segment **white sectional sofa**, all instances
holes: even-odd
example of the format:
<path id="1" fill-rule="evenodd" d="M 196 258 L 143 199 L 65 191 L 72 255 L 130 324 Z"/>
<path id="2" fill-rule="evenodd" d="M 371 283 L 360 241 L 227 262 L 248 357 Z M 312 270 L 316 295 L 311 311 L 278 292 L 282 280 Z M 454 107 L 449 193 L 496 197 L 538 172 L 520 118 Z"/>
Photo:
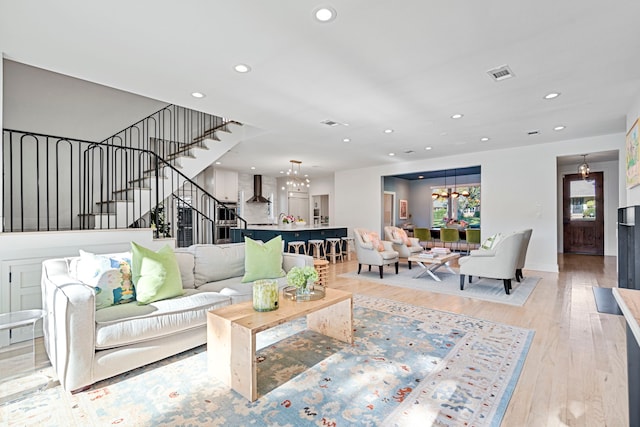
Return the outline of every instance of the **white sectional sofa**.
<path id="1" fill-rule="evenodd" d="M 96 311 L 94 288 L 73 278 L 69 271 L 73 258 L 50 259 L 43 263 L 42 278 L 43 307 L 45 311 L 43 328 L 46 351 L 63 388 L 68 391 L 79 391 L 96 382 L 206 343 L 206 311 L 223 306 L 252 299 L 252 283 L 241 283 L 245 266 L 245 243 L 222 245 L 196 245 L 175 250 L 185 295 L 142 305 L 131 303 L 111 306 Z M 310 256 L 284 253 L 282 266 L 286 273 L 294 266 L 314 265 Z M 286 277 L 278 279 L 281 289 L 286 283 Z"/>

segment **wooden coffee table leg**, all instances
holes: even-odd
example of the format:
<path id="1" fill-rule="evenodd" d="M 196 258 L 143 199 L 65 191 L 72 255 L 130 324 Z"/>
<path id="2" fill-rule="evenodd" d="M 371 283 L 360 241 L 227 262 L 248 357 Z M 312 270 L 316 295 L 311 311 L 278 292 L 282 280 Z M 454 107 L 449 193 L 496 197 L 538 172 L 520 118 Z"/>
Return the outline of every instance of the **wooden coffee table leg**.
<path id="1" fill-rule="evenodd" d="M 353 343 L 353 320 L 352 299 L 350 298 L 318 311 L 307 315 L 307 327 L 312 330 L 316 331 L 320 333 L 351 344 Z"/>
<path id="2" fill-rule="evenodd" d="M 255 336 L 249 329 L 233 324 L 227 319 L 208 313 L 207 342 L 207 353 L 209 373 L 250 401 L 255 401 L 257 397 L 257 376 L 255 356 L 256 351 Z"/>

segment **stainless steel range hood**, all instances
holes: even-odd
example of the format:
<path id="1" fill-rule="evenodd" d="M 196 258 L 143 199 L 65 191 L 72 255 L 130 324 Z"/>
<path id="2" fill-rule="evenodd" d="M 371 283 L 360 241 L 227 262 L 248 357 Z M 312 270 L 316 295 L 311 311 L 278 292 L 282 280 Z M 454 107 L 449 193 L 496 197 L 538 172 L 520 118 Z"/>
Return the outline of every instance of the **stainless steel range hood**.
<path id="1" fill-rule="evenodd" d="M 246 203 L 272 203 L 268 199 L 262 196 L 262 175 L 254 175 L 254 194 L 251 198 L 246 201 Z"/>

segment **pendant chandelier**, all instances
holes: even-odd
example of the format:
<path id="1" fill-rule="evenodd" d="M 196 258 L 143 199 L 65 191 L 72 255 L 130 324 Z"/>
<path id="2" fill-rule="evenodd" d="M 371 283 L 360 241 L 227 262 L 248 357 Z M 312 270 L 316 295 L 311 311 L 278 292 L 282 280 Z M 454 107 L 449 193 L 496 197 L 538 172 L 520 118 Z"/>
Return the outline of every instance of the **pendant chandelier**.
<path id="1" fill-rule="evenodd" d="M 433 200 L 440 198 L 450 198 L 455 199 L 460 196 L 467 197 L 470 195 L 468 189 L 463 190 L 460 194 L 457 190 L 457 169 L 454 169 L 454 189 L 452 193 L 448 193 L 447 180 L 447 170 L 445 170 L 445 178 L 444 189 L 440 192 L 434 191 L 431 196 Z"/>
<path id="2" fill-rule="evenodd" d="M 286 173 L 288 177 L 286 184 L 289 189 L 292 190 L 300 191 L 300 189 L 306 187 L 306 188 L 310 187 L 310 180 L 307 175 L 302 176 L 301 169 L 301 161 L 295 160 L 290 160 L 290 167 Z"/>
<path id="3" fill-rule="evenodd" d="M 452 199 L 456 199 L 459 197 L 460 193 L 457 192 L 457 170 L 458 169 L 454 170 L 454 190 L 450 195 L 450 196 Z"/>
<path id="4" fill-rule="evenodd" d="M 589 165 L 586 161 L 586 154 L 584 154 L 583 157 L 583 162 L 578 168 L 578 172 L 582 177 L 584 179 L 588 178 L 590 171 Z"/>
<path id="5" fill-rule="evenodd" d="M 445 181 L 443 190 L 439 193 L 435 190 L 432 194 L 432 199 L 435 200 L 439 198 L 448 198 L 449 196 L 448 190 L 447 187 L 447 170 L 445 170 Z"/>

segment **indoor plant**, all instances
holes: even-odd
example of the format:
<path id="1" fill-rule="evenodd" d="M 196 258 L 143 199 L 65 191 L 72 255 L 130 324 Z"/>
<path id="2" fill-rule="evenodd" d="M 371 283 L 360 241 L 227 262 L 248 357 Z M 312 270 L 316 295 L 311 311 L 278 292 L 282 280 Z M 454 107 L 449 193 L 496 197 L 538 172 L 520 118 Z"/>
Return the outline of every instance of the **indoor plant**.
<path id="1" fill-rule="evenodd" d="M 314 282 L 318 280 L 318 274 L 314 267 L 310 266 L 300 267 L 294 266 L 287 274 L 287 280 L 288 284 L 297 287 L 297 294 L 308 294 L 312 287 Z"/>

